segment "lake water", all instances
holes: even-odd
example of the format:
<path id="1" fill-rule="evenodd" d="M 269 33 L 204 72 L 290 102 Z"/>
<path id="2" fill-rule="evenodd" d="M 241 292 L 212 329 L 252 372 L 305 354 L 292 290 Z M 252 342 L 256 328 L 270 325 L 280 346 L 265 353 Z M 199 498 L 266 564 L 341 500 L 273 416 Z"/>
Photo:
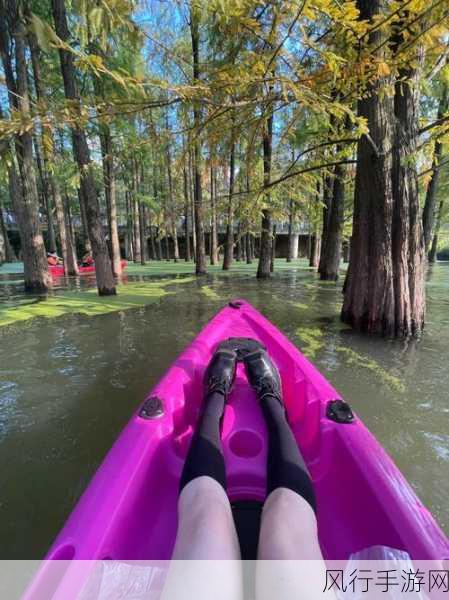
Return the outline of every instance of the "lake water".
<path id="1" fill-rule="evenodd" d="M 244 267 L 231 274 L 214 273 L 195 281 L 174 283 L 168 289 L 172 293 L 145 307 L 90 317 L 73 314 L 51 319 L 35 319 L 0 328 L 0 558 L 42 558 L 88 481 L 132 412 L 173 360 L 220 307 L 232 298 L 243 297 L 260 310 L 312 359 L 329 381 L 339 390 L 381 442 L 446 532 L 449 532 L 449 374 L 448 359 L 449 327 L 449 263 L 438 263 L 428 272 L 428 307 L 426 331 L 421 340 L 395 341 L 355 334 L 340 323 L 341 283 L 320 282 L 315 274 L 299 261 L 290 269 L 278 270 L 269 281 L 256 281 L 253 269 Z M 21 275 L 0 273 L 0 305 L 15 306 L 31 300 L 22 293 Z M 144 280 L 151 277 L 130 274 L 128 280 Z M 83 279 L 82 288 L 93 284 L 92 279 Z"/>

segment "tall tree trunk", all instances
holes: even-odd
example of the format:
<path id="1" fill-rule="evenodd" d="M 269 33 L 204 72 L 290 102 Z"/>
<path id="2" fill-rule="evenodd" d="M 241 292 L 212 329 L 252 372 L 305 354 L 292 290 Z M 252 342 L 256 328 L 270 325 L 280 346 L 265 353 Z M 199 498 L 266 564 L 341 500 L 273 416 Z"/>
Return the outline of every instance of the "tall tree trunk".
<path id="1" fill-rule="evenodd" d="M 47 219 L 47 245 L 50 252 L 57 252 L 57 248 L 55 231 L 53 219 L 53 215 L 50 194 L 49 179 L 47 171 L 43 164 L 38 140 L 35 135 L 33 137 L 34 152 L 39 175 L 39 179 L 41 184 L 41 190 L 42 204 L 44 208 Z"/>
<path id="2" fill-rule="evenodd" d="M 158 261 L 162 261 L 163 260 L 163 256 L 161 238 L 160 236 L 161 234 L 159 227 L 157 231 L 156 243 L 157 255 L 157 259 Z"/>
<path id="3" fill-rule="evenodd" d="M 81 221 L 83 234 L 83 239 L 84 253 L 92 254 L 92 246 L 90 240 L 86 212 L 86 203 L 84 197 L 83 188 L 78 188 L 77 192 L 79 201 Z"/>
<path id="4" fill-rule="evenodd" d="M 9 240 L 8 233 L 4 217 L 3 206 L 0 199 L 0 231 L 3 237 L 4 249 L 4 262 L 12 262 L 16 259 L 15 254 L 12 248 Z"/>
<path id="5" fill-rule="evenodd" d="M 126 240 L 125 244 L 126 248 L 126 259 L 129 261 L 133 261 L 133 230 L 132 207 L 131 192 L 128 190 L 125 191 L 126 215 Z"/>
<path id="6" fill-rule="evenodd" d="M 218 249 L 217 226 L 216 194 L 217 187 L 216 172 L 214 161 L 214 156 L 211 151 L 210 160 L 210 188 L 211 210 L 210 253 L 210 261 L 212 266 L 218 264 Z"/>
<path id="7" fill-rule="evenodd" d="M 416 150 L 418 97 L 414 79 L 416 74 L 403 71 L 395 86 L 395 94 L 393 99 L 381 89 L 386 82 L 381 80 L 371 84 L 369 92 L 358 103 L 358 113 L 367 120 L 371 139 L 364 136 L 359 140 L 355 189 L 354 218 L 349 267 L 345 285 L 342 320 L 361 331 L 399 336 L 404 336 L 420 332 L 424 323 L 424 248 L 418 202 L 416 169 L 409 160 Z M 368 20 L 383 13 L 381 0 L 359 0 L 360 17 Z M 369 41 L 376 46 L 380 45 L 385 34 L 378 29 L 370 34 Z"/>
<path id="8" fill-rule="evenodd" d="M 76 125 L 72 125 L 72 142 L 74 155 L 80 172 L 80 183 L 85 204 L 87 224 L 95 265 L 97 285 L 99 295 L 116 295 L 116 290 L 112 267 L 101 221 L 100 205 L 95 186 L 94 172 L 86 137 L 84 131 Z M 59 54 L 65 94 L 66 98 L 76 106 L 80 104 L 76 81 L 76 77 L 74 61 L 74 56 L 70 51 L 60 48 Z M 70 40 L 70 33 L 68 27 L 64 0 L 52 0 L 52 9 L 56 32 L 59 38 L 67 44 Z"/>
<path id="9" fill-rule="evenodd" d="M 65 267 L 65 272 L 69 275 L 75 276 L 79 274 L 77 259 L 76 238 L 72 220 L 70 205 L 70 199 L 66 193 L 63 201 L 61 198 L 61 194 L 59 185 L 56 179 L 55 180 L 57 187 L 52 194 L 56 200 L 57 218 L 64 217 L 64 222 L 66 239 L 67 257 L 67 267 Z M 59 208 L 59 205 L 60 200 L 62 204 Z"/>
<path id="10" fill-rule="evenodd" d="M 317 221 L 317 210 L 315 207 L 314 214 L 315 212 L 314 227 L 314 234 L 312 240 L 312 246 L 310 255 L 309 260 L 309 267 L 317 268 L 319 265 L 321 246 L 321 238 L 319 230 L 319 225 Z M 319 205 L 320 201 L 320 196 L 321 188 L 319 180 L 316 187 L 316 204 Z"/>
<path id="11" fill-rule="evenodd" d="M 257 274 L 257 278 L 268 278 L 270 275 L 270 271 L 272 252 L 272 216 L 270 208 L 265 208 L 262 212 L 262 224 L 261 231 L 260 250 Z M 273 123 L 273 114 L 267 118 L 266 127 L 263 136 L 263 157 L 264 187 L 270 183 L 271 173 L 272 151 Z M 266 191 L 265 205 L 268 207 L 270 206 L 270 192 Z"/>
<path id="12" fill-rule="evenodd" d="M 110 127 L 106 124 L 101 124 L 100 139 L 102 155 L 103 175 L 108 220 L 109 238 L 110 238 L 112 266 L 114 275 L 118 276 L 122 273 L 121 262 L 120 247 L 117 218 L 116 189 L 116 184 L 114 155 Z"/>
<path id="13" fill-rule="evenodd" d="M 273 224 L 273 229 L 272 246 L 271 253 L 270 268 L 270 272 L 274 272 L 274 264 L 276 256 L 276 224 Z"/>
<path id="14" fill-rule="evenodd" d="M 332 202 L 333 184 L 333 180 L 331 176 L 325 176 L 323 182 L 323 206 L 321 243 L 320 256 L 318 268 L 319 274 L 324 268 L 325 259 L 326 253 L 326 247 L 329 223 L 329 218 Z"/>
<path id="15" fill-rule="evenodd" d="M 169 215 L 170 227 L 173 241 L 174 249 L 174 261 L 176 264 L 179 260 L 179 249 L 177 231 L 176 223 L 175 206 L 173 186 L 172 175 L 172 165 L 171 154 L 169 144 L 167 142 L 166 149 L 167 169 L 168 181 L 169 203 Z M 166 114 L 166 124 L 168 130 L 168 117 Z"/>
<path id="16" fill-rule="evenodd" d="M 294 204 L 292 198 L 289 202 L 289 217 L 288 232 L 287 249 L 287 253 L 286 262 L 291 262 L 293 257 L 293 234 L 294 212 Z"/>
<path id="17" fill-rule="evenodd" d="M 39 224 L 39 201 L 34 169 L 32 133 L 28 130 L 15 135 L 15 149 L 19 167 L 20 181 L 14 177 L 15 169 L 9 169 L 14 181 L 10 181 L 15 189 L 12 197 L 20 235 L 24 266 L 25 290 L 46 292 L 52 286 L 52 279 L 49 273 L 44 243 Z M 22 3 L 13 1 L 6 6 L 5 0 L 0 1 L 0 50 L 11 109 L 17 111 L 27 120 L 30 115 L 30 106 L 28 88 L 25 48 L 25 29 Z M 15 55 L 13 61 L 10 52 L 10 37 L 14 39 Z M 15 66 L 16 76 L 13 70 L 13 62 Z"/>
<path id="18" fill-rule="evenodd" d="M 201 122 L 201 109 L 198 102 L 194 102 L 194 126 L 197 134 L 194 140 L 194 204 L 195 220 L 196 242 L 196 275 L 206 274 L 205 245 L 203 212 L 202 189 L 201 166 L 201 143 L 199 137 Z M 198 7 L 191 3 L 190 10 L 190 23 L 193 63 L 193 76 L 194 84 L 200 83 L 199 42 L 199 30 Z"/>
<path id="19" fill-rule="evenodd" d="M 251 264 L 253 259 L 252 255 L 251 238 L 251 233 L 248 231 L 246 234 L 245 242 L 246 246 L 246 260 L 247 264 Z"/>
<path id="20" fill-rule="evenodd" d="M 235 175 L 235 152 L 234 131 L 232 131 L 231 147 L 230 151 L 229 170 L 229 194 L 227 210 L 226 229 L 226 233 L 224 249 L 223 270 L 228 270 L 232 264 L 233 260 L 234 244 L 233 204 L 234 185 Z"/>
<path id="21" fill-rule="evenodd" d="M 141 264 L 145 266 L 148 254 L 148 246 L 146 234 L 145 217 L 145 205 L 141 202 L 139 202 L 139 228 L 140 238 L 141 260 Z"/>
<path id="22" fill-rule="evenodd" d="M 134 243 L 133 252 L 133 258 L 135 263 L 141 263 L 141 239 L 140 232 L 139 201 L 138 197 L 139 189 L 139 176 L 137 162 L 135 156 L 132 160 L 132 174 L 133 180 L 132 193 L 132 197 L 131 201 L 132 205 L 133 231 L 133 239 Z"/>
<path id="23" fill-rule="evenodd" d="M 189 188 L 188 183 L 186 166 L 184 164 L 183 171 L 184 195 L 184 220 L 185 242 L 185 261 L 188 262 L 191 260 L 190 235 L 189 218 L 190 209 L 190 205 Z"/>
<path id="24" fill-rule="evenodd" d="M 428 255 L 428 259 L 429 263 L 434 263 L 436 260 L 438 245 L 438 240 L 441 224 L 444 206 L 445 200 L 441 199 L 438 210 L 437 218 L 435 226 L 434 233 L 430 250 Z"/>
<path id="25" fill-rule="evenodd" d="M 236 250 L 236 258 L 237 262 L 241 262 L 244 251 L 242 247 L 242 243 L 241 238 L 242 237 L 241 230 L 241 223 L 239 220 L 237 227 L 237 231 Z"/>
<path id="26" fill-rule="evenodd" d="M 323 260 L 320 266 L 320 280 L 326 280 L 337 281 L 339 273 L 339 269 L 341 256 L 342 232 L 344 215 L 344 202 L 345 190 L 344 183 L 345 169 L 343 165 L 336 165 L 334 173 L 332 199 L 328 216 L 328 225 L 326 233 L 326 247 L 324 253 Z"/>
<path id="27" fill-rule="evenodd" d="M 60 245 L 65 274 L 71 276 L 77 276 L 79 271 L 73 246 L 68 239 L 66 227 L 66 217 L 59 182 L 52 172 L 49 164 L 56 159 L 53 152 L 54 140 L 52 130 L 42 127 L 43 167 L 41 163 L 37 140 L 35 141 L 36 157 L 39 168 L 47 210 L 49 229 L 49 243 L 56 251 L 56 243 L 54 239 L 53 222 L 51 214 L 50 197 L 50 189 L 56 211 L 56 217 L 58 228 Z M 29 32 L 27 37 L 32 63 L 34 83 L 37 101 L 44 101 L 47 95 L 41 78 L 41 53 L 34 33 Z"/>
<path id="28" fill-rule="evenodd" d="M 432 164 L 432 173 L 430 181 L 427 188 L 425 202 L 422 216 L 424 243 L 426 256 L 428 253 L 432 242 L 436 211 L 437 194 L 440 171 L 440 165 L 443 152 L 443 143 L 437 140 L 435 143 L 434 154 Z M 449 85 L 446 84 L 443 89 L 439 104 L 437 119 L 443 118 L 449 106 Z"/>

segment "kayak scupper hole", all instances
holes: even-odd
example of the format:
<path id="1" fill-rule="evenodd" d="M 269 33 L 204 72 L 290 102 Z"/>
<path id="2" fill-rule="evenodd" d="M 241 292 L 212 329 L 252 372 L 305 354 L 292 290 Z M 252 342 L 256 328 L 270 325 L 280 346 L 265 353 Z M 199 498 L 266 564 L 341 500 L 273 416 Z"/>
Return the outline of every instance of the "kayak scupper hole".
<path id="1" fill-rule="evenodd" d="M 229 449 L 234 455 L 243 458 L 253 458 L 257 456 L 261 453 L 263 446 L 263 441 L 259 434 L 251 430 L 239 430 L 231 435 L 229 442 Z"/>

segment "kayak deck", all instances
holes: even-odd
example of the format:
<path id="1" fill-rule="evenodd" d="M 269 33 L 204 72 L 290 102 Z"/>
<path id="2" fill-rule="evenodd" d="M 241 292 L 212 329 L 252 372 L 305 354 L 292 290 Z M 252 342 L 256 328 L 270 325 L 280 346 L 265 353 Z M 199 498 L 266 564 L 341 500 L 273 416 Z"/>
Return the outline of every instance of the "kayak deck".
<path id="1" fill-rule="evenodd" d="M 177 529 L 177 501 L 179 480 L 184 461 L 202 404 L 204 370 L 219 342 L 229 337 L 251 337 L 261 341 L 279 368 L 288 418 L 301 451 L 310 470 L 316 492 L 320 544 L 326 558 L 345 559 L 352 553 L 374 545 L 388 546 L 406 551 L 415 559 L 441 558 L 449 555 L 449 542 L 392 461 L 358 418 L 349 424 L 336 423 L 326 416 L 327 402 L 341 397 L 327 381 L 282 333 L 246 302 L 238 301 L 220 311 L 178 358 L 149 394 L 113 446 L 48 553 L 47 558 L 76 559 L 161 560 L 170 558 Z M 243 367 L 239 363 L 235 383 L 225 411 L 222 434 L 227 473 L 228 493 L 231 500 L 263 500 L 265 496 L 267 441 L 266 427 L 254 393 L 248 385 Z"/>

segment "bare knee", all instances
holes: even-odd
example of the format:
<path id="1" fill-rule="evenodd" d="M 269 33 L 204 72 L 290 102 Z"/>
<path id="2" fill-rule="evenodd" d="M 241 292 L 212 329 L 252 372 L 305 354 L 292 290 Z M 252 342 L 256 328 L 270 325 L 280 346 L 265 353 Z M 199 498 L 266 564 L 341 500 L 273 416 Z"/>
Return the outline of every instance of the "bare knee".
<path id="1" fill-rule="evenodd" d="M 267 559 L 321 558 L 317 533 L 317 523 L 315 513 L 309 504 L 298 494 L 286 488 L 277 488 L 268 497 L 263 508 L 259 548 L 259 557 Z"/>

